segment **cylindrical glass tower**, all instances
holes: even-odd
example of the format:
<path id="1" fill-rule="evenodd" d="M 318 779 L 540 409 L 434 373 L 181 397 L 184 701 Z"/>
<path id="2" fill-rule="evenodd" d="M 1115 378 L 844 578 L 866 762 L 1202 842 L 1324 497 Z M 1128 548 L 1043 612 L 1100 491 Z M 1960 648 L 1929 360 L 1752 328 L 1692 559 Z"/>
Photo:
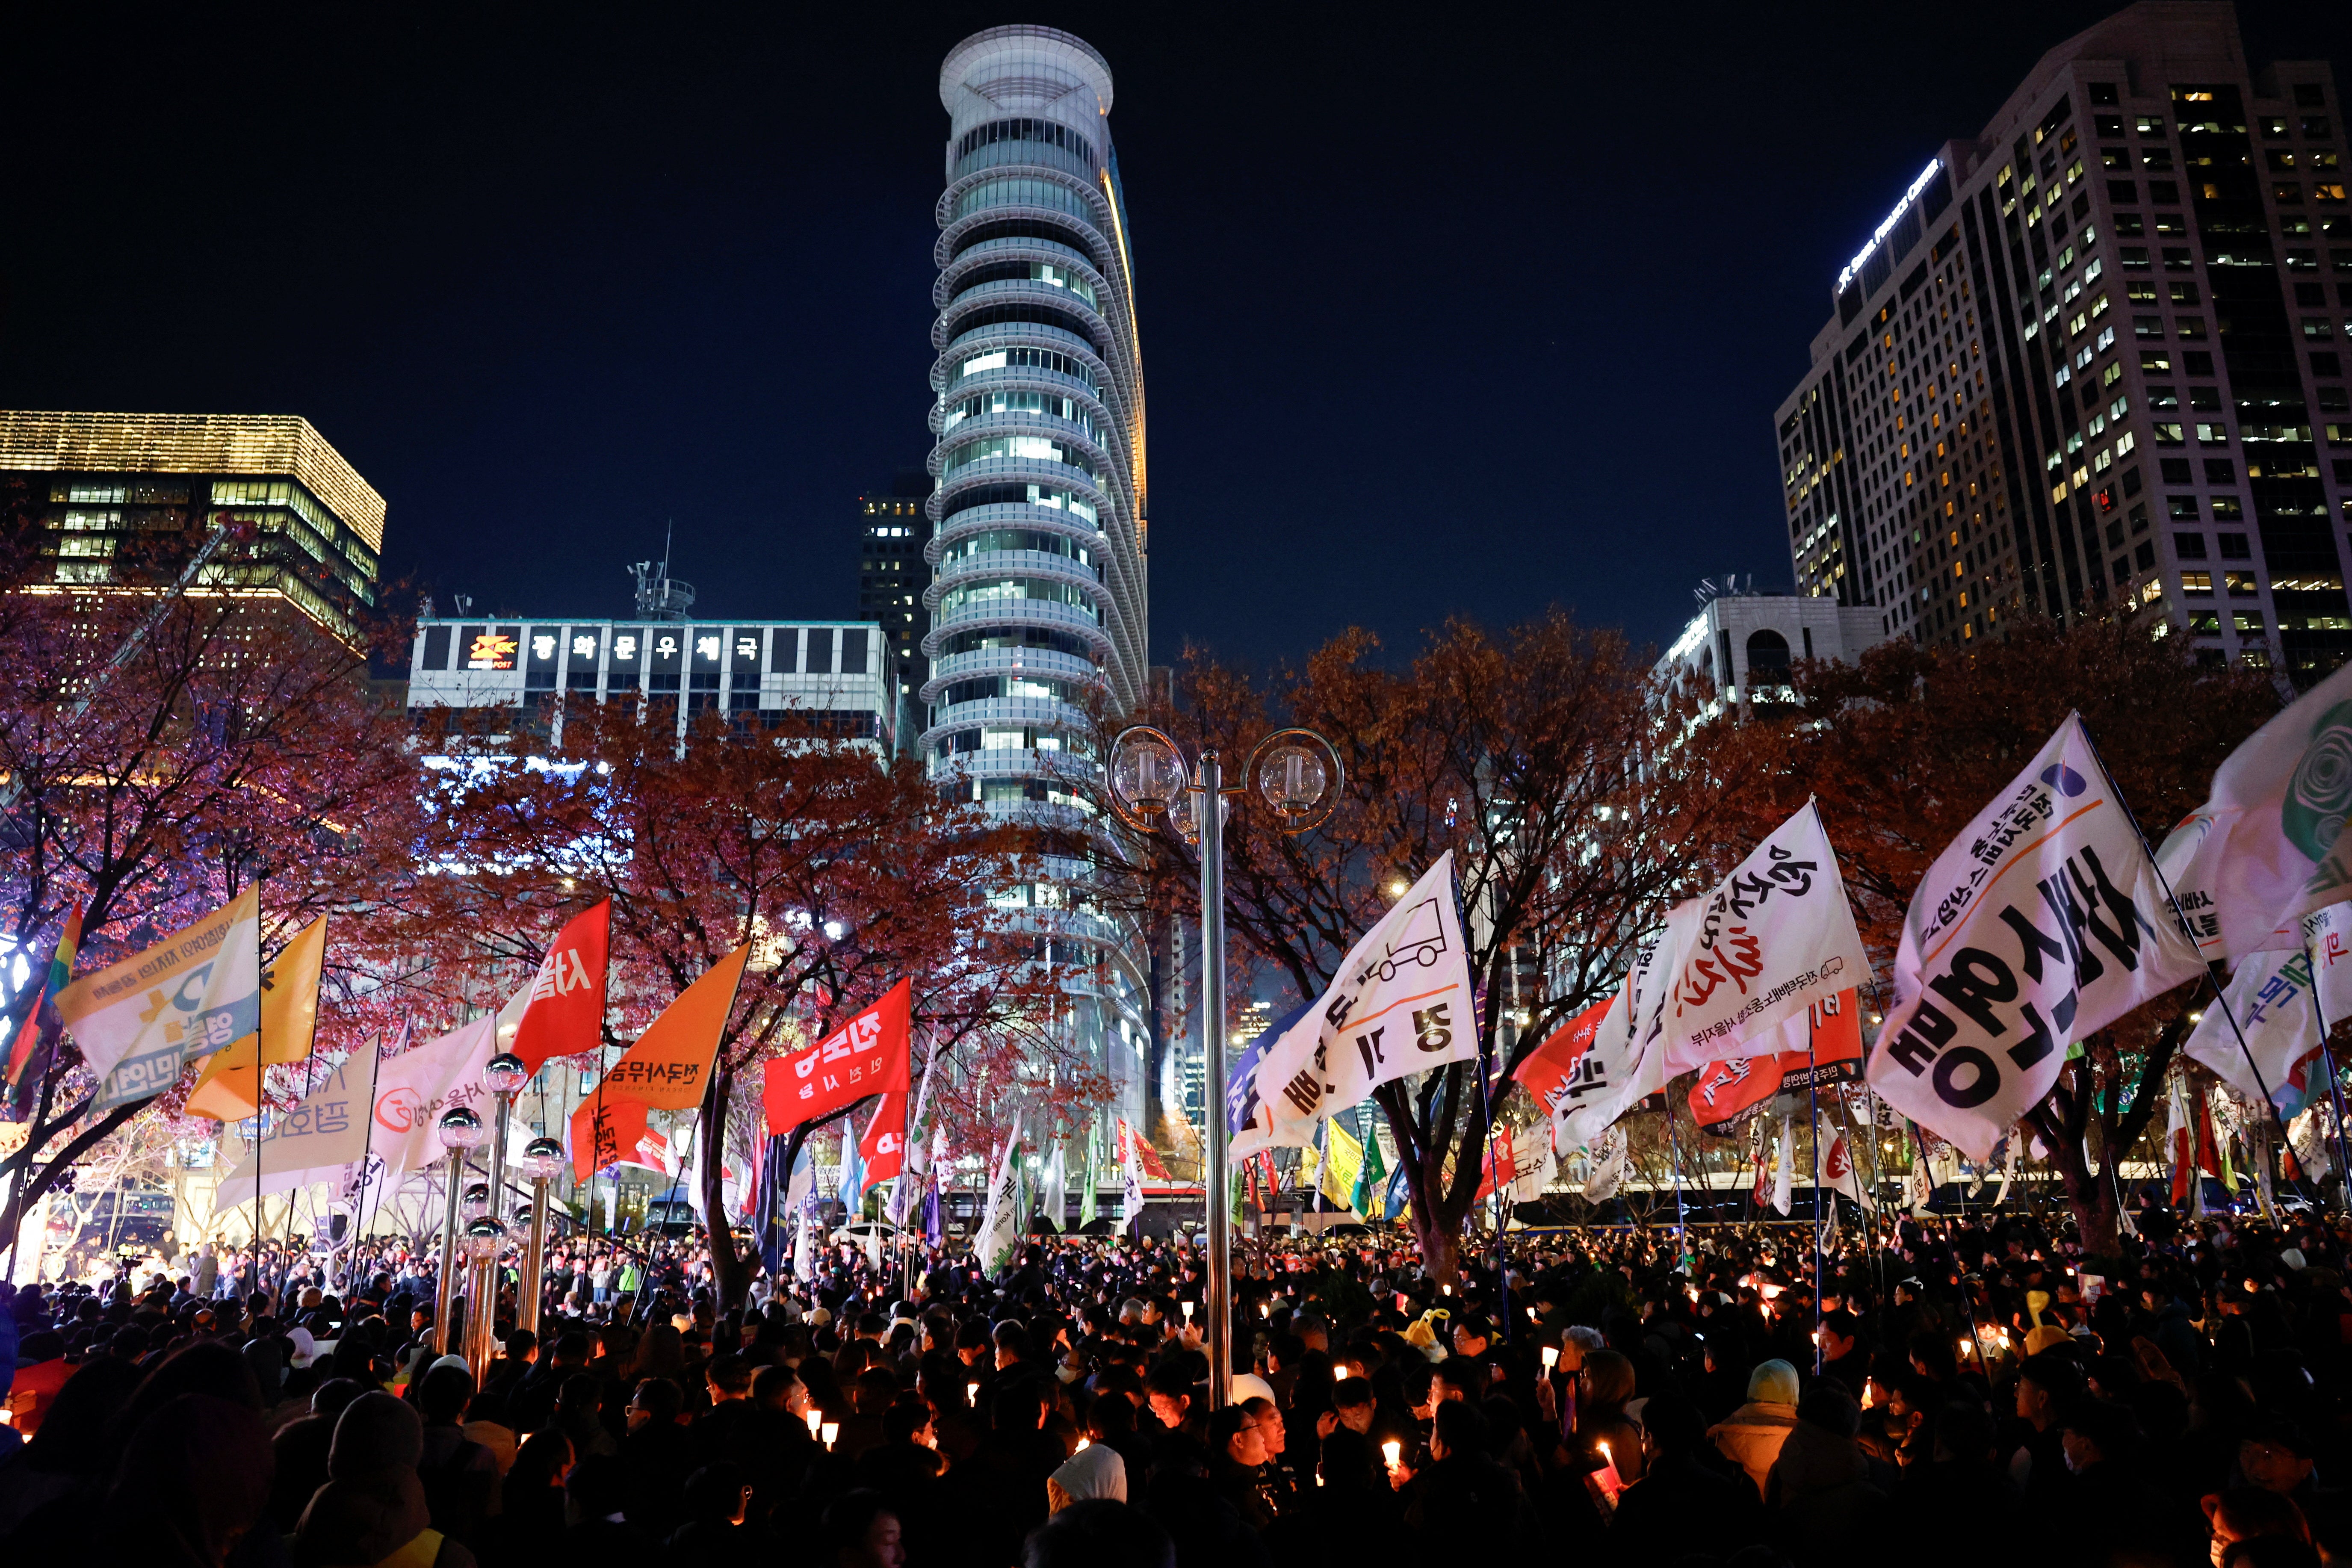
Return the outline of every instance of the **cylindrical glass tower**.
<path id="1" fill-rule="evenodd" d="M 923 743 L 934 773 L 997 814 L 1083 827 L 1100 760 L 1097 714 L 1118 715 L 1142 700 L 1148 672 L 1144 405 L 1123 195 L 1107 122 L 1114 89 L 1108 62 L 1083 40 L 1052 28 L 1014 25 L 981 31 L 954 47 L 940 68 L 940 97 L 950 118 L 936 259 L 930 515 L 927 710 Z M 1097 899 L 1083 858 L 1048 861 L 1049 879 L 1003 895 L 1031 912 L 1043 957 L 1065 982 L 1073 1004 L 1066 1026 L 1123 1088 L 1140 1123 L 1146 1015 L 1141 949 Z"/>

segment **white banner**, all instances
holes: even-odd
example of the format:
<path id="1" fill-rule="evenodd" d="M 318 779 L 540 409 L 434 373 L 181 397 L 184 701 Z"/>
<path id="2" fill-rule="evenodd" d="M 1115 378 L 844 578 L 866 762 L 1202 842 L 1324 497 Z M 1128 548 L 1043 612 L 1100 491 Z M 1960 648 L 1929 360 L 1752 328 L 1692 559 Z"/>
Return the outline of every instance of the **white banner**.
<path id="1" fill-rule="evenodd" d="M 1017 1110 L 990 1187 L 981 1226 L 974 1242 L 974 1254 L 983 1274 L 993 1277 L 1013 1258 L 1021 1239 L 1026 1216 L 1020 1203 L 1021 1148 L 1019 1115 Z"/>
<path id="2" fill-rule="evenodd" d="M 1435 1067 L 1477 1058 L 1478 1029 L 1465 945 L 1455 908 L 1453 858 L 1448 850 L 1352 949 L 1314 1009 L 1269 1047 L 1259 1069 L 1260 1100 L 1256 1115 L 1274 1145 L 1305 1146 L 1312 1142 L 1316 1123 L 1360 1101 L 1381 1083 Z"/>
<path id="3" fill-rule="evenodd" d="M 2209 1004 L 2184 1048 L 2186 1055 L 2208 1067 L 2252 1103 L 2261 1103 L 2265 1092 L 2285 1115 L 2301 1109 L 2306 1080 L 2325 1088 L 2315 1059 L 2321 1042 L 2314 995 L 2312 960 L 2305 951 L 2252 952 L 2240 962 L 2225 993 L 2226 1006 Z"/>
<path id="4" fill-rule="evenodd" d="M 142 952 L 74 980 L 58 993 L 55 1005 L 66 1029 L 100 1084 L 94 1108 L 101 1111 L 171 1089 L 184 1065 L 258 1030 L 260 1011 L 258 895 L 250 888 L 226 906 Z"/>
<path id="5" fill-rule="evenodd" d="M 1589 1151 L 1588 1174 L 1582 1187 L 1582 1194 L 1590 1203 L 1604 1203 L 1615 1196 L 1622 1186 L 1627 1170 L 1628 1148 L 1624 1129 L 1612 1125 L 1601 1133 Z"/>
<path id="6" fill-rule="evenodd" d="M 1668 1076 L 1663 1042 L 1664 976 L 1672 965 L 1675 933 L 1696 922 L 1700 908 L 1695 900 L 1670 911 L 1667 928 L 1644 939 L 1636 950 L 1635 960 L 1587 1048 L 1578 1057 L 1551 1108 L 1554 1139 L 1559 1147 L 1595 1146 L 1604 1129 L 1613 1124 L 1626 1109 L 1662 1088 Z"/>
<path id="7" fill-rule="evenodd" d="M 2352 846 L 2339 837 L 2352 806 L 2352 664 L 2327 677 L 2238 747 L 2215 773 L 2210 800 L 2168 836 L 2158 858 L 2201 944 L 2230 955 L 2297 945 L 2301 916 L 2352 895 Z"/>
<path id="8" fill-rule="evenodd" d="M 1774 1209 L 1785 1218 L 1790 1214 L 1793 1204 L 1793 1115 L 1783 1113 L 1779 1134 L 1777 1163 L 1773 1184 L 1771 1203 Z"/>
<path id="9" fill-rule="evenodd" d="M 2142 1003 L 2202 973 L 2202 961 L 2176 920 L 2128 812 L 2099 766 L 2076 716 L 2071 714 L 2045 747 L 1932 865 L 1907 913 L 1893 979 L 1895 1001 L 1869 1056 L 1866 1077 L 1876 1092 L 1982 1163 L 2003 1133 L 2049 1094 L 2073 1044 Z"/>
<path id="10" fill-rule="evenodd" d="M 489 1124 L 489 1092 L 481 1086 L 482 1070 L 496 1049 L 497 1016 L 487 1015 L 448 1034 L 428 1041 L 385 1063 L 378 1069 L 372 1117 L 372 1148 L 391 1175 L 421 1170 L 445 1157 L 436 1131 L 440 1114 L 456 1105 L 473 1107 Z"/>
<path id="11" fill-rule="evenodd" d="M 1765 838 L 1727 879 L 1702 900 L 1700 919 L 1676 960 L 1666 995 L 1666 1056 L 1669 1076 L 1719 1061 L 1778 1049 L 1777 1025 L 1861 982 L 1869 969 L 1835 859 L 1814 802 L 1810 802 Z"/>
<path id="12" fill-rule="evenodd" d="M 2330 1025 L 2352 1016 L 2352 903 L 2338 902 L 2310 912 L 2300 921 L 2305 946 L 2312 957 L 2318 1008 L 2324 1024 Z"/>
<path id="13" fill-rule="evenodd" d="M 277 1194 L 320 1182 L 341 1183 L 368 1152 L 369 1086 L 375 1047 L 372 1043 L 341 1064 L 292 1111 L 271 1114 L 269 1129 L 261 1142 L 217 1187 L 215 1207 L 225 1210 L 253 1200 L 258 1194 Z"/>

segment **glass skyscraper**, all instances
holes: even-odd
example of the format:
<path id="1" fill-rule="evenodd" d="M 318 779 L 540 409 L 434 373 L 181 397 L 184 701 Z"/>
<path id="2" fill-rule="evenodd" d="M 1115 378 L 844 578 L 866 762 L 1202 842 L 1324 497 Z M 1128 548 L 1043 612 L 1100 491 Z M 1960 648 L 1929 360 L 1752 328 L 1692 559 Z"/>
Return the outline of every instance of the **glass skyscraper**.
<path id="1" fill-rule="evenodd" d="M 1108 721 L 1141 701 L 1148 675 L 1144 403 L 1123 192 L 1108 125 L 1114 88 L 1108 62 L 1083 40 L 1050 27 L 993 27 L 965 39 L 943 61 L 939 92 L 950 119 L 938 222 L 929 519 L 925 750 L 934 773 L 992 812 L 1071 830 L 1040 881 L 1003 891 L 1002 901 L 1023 910 L 1072 1003 L 1061 1025 L 1121 1087 L 1125 1112 L 1140 1124 L 1150 1051 L 1143 946 L 1102 897 L 1083 847 Z"/>

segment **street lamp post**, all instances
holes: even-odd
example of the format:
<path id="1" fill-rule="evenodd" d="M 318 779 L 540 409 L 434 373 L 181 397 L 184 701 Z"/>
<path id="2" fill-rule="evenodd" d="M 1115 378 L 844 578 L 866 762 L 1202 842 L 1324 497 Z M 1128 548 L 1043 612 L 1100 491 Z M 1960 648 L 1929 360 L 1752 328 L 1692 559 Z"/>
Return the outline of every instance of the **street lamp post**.
<path id="1" fill-rule="evenodd" d="M 528 1142 L 516 1163 L 518 1169 L 533 1182 L 528 1236 L 518 1301 L 518 1327 L 538 1332 L 543 1290 L 542 1279 L 549 1182 L 561 1170 L 564 1155 L 561 1142 L 542 1136 Z"/>
<path id="2" fill-rule="evenodd" d="M 464 1356 L 478 1390 L 486 1384 L 495 1345 L 495 1301 L 498 1281 L 498 1258 L 504 1243 L 505 1228 L 494 1215 L 486 1214 L 468 1220 L 464 1233 L 468 1273 L 467 1301 Z"/>
<path id="3" fill-rule="evenodd" d="M 480 1145 L 488 1132 L 478 1115 L 468 1108 L 457 1105 L 442 1113 L 436 1132 L 449 1159 L 446 1181 L 447 1190 L 433 1329 L 433 1344 L 436 1357 L 449 1350 L 448 1325 L 455 1300 L 457 1222 L 467 1153 Z"/>
<path id="4" fill-rule="evenodd" d="M 1303 834 L 1320 823 L 1336 804 L 1343 774 L 1338 753 L 1320 734 L 1297 728 L 1277 731 L 1258 742 L 1241 769 L 1242 783 L 1227 786 L 1218 752 L 1204 748 L 1195 768 L 1188 769 L 1181 748 L 1166 734 L 1148 726 L 1133 726 L 1114 742 L 1108 794 L 1113 810 L 1129 826 L 1150 833 L 1162 816 L 1199 850 L 1207 1169 L 1204 1185 L 1208 1243 L 1207 1289 L 1212 1409 L 1230 1404 L 1232 1318 L 1229 1140 L 1226 1103 L 1226 1026 L 1223 887 L 1223 829 L 1231 797 L 1253 795 L 1271 809 L 1284 833 Z"/>

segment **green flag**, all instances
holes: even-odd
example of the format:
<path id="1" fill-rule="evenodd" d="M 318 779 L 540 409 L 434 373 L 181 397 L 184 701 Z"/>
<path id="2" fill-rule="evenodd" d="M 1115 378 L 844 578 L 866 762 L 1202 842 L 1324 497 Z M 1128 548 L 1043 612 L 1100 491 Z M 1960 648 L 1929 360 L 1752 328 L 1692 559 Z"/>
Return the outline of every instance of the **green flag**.
<path id="1" fill-rule="evenodd" d="M 1362 1156 L 1356 1183 L 1349 1201 L 1351 1208 L 1367 1219 L 1377 1217 L 1375 1206 L 1384 1199 L 1383 1187 L 1388 1176 L 1380 1151 L 1376 1126 L 1368 1117 L 1361 1142 Z"/>

